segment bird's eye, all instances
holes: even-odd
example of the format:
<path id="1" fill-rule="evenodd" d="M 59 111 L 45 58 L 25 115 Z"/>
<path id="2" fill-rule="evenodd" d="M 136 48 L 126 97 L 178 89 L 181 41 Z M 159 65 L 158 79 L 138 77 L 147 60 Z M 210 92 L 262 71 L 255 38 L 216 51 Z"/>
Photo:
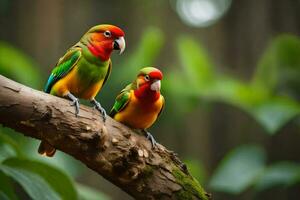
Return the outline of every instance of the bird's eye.
<path id="1" fill-rule="evenodd" d="M 149 75 L 145 75 L 144 77 L 146 81 L 149 81 L 150 79 Z"/>
<path id="2" fill-rule="evenodd" d="M 111 32 L 110 31 L 106 31 L 103 33 L 105 37 L 111 37 Z"/>

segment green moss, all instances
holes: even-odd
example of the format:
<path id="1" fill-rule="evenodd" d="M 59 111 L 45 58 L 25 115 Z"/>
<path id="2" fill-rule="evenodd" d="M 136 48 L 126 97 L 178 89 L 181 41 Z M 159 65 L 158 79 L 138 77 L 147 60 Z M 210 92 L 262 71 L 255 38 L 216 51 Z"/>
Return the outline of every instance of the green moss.
<path id="1" fill-rule="evenodd" d="M 180 170 L 176 167 L 175 167 L 172 172 L 177 181 L 183 188 L 182 190 L 181 190 L 176 193 L 178 199 L 195 199 L 195 197 L 200 199 L 202 200 L 206 200 L 208 199 L 206 195 L 205 196 L 205 192 L 198 182 L 197 180 L 196 180 L 192 177 L 185 174 Z"/>
<path id="2" fill-rule="evenodd" d="M 189 200 L 194 199 L 194 195 L 193 194 L 186 191 L 182 189 L 183 190 L 181 190 L 177 192 L 176 193 L 176 198 L 179 200 Z"/>
<path id="3" fill-rule="evenodd" d="M 152 175 L 154 171 L 154 169 L 150 166 L 148 165 L 147 164 L 143 170 L 143 177 L 148 177 Z"/>

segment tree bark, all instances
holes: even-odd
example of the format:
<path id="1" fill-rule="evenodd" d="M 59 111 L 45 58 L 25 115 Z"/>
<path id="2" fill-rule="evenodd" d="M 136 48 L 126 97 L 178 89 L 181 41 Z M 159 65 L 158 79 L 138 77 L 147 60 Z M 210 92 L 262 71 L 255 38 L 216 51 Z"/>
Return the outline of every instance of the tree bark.
<path id="1" fill-rule="evenodd" d="M 150 142 L 143 136 L 123 125 L 108 117 L 104 124 L 98 112 L 89 107 L 81 105 L 79 116 L 75 118 L 74 111 L 74 107 L 70 106 L 70 102 L 64 99 L 57 97 L 32 89 L 8 79 L 0 75 L 0 123 L 22 133 L 27 136 L 46 141 L 58 149 L 70 155 L 84 163 L 85 165 L 116 185 L 136 199 L 196 199 L 207 200 L 209 196 L 189 173 L 185 164 L 180 161 L 175 153 L 171 152 L 161 145 L 156 148 L 152 148 Z"/>

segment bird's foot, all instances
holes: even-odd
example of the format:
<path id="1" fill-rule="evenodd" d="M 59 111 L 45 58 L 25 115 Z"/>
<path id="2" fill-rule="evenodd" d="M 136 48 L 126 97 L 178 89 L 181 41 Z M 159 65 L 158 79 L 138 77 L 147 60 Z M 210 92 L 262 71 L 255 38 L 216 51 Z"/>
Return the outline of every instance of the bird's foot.
<path id="1" fill-rule="evenodd" d="M 151 142 L 152 146 L 152 148 L 155 148 L 157 145 L 158 144 L 154 138 L 151 133 L 145 130 L 142 131 L 144 132 L 147 139 Z"/>
<path id="2" fill-rule="evenodd" d="M 99 102 L 94 99 L 92 101 L 91 99 L 91 103 L 95 106 L 93 107 L 98 110 L 101 114 L 103 118 L 103 122 L 107 121 L 106 120 L 106 116 L 107 116 L 105 109 L 103 108 Z"/>
<path id="3" fill-rule="evenodd" d="M 67 97 L 72 101 L 70 105 L 75 107 L 75 116 L 77 117 L 78 116 L 80 107 L 79 106 L 79 102 L 78 98 L 77 98 L 73 95 L 70 93 L 69 94 L 68 92 Z"/>

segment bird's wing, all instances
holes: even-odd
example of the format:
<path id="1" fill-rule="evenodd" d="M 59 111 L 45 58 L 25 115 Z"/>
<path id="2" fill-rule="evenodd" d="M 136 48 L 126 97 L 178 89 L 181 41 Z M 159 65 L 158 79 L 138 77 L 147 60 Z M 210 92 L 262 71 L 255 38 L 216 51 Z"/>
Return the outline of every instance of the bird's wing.
<path id="1" fill-rule="evenodd" d="M 162 102 L 162 107 L 158 115 L 158 117 L 159 117 L 163 110 L 165 105 L 165 100 L 163 96 L 161 94 Z"/>
<path id="2" fill-rule="evenodd" d="M 117 113 L 124 109 L 128 103 L 130 99 L 131 95 L 131 85 L 133 84 L 129 84 L 124 88 L 116 98 L 115 102 L 112 109 L 111 108 L 110 115 L 112 117 L 114 117 L 116 113 Z"/>
<path id="3" fill-rule="evenodd" d="M 112 69 L 112 63 L 110 59 L 109 61 L 109 65 L 108 70 L 104 79 L 102 86 L 102 88 L 108 79 L 111 73 Z"/>
<path id="4" fill-rule="evenodd" d="M 59 80 L 69 73 L 77 63 L 81 56 L 81 48 L 75 47 L 74 47 L 69 50 L 66 53 L 63 57 L 61 57 L 56 65 L 56 66 L 52 71 L 51 75 L 49 77 L 46 85 L 44 90 L 46 93 L 50 93 L 52 86 Z"/>

